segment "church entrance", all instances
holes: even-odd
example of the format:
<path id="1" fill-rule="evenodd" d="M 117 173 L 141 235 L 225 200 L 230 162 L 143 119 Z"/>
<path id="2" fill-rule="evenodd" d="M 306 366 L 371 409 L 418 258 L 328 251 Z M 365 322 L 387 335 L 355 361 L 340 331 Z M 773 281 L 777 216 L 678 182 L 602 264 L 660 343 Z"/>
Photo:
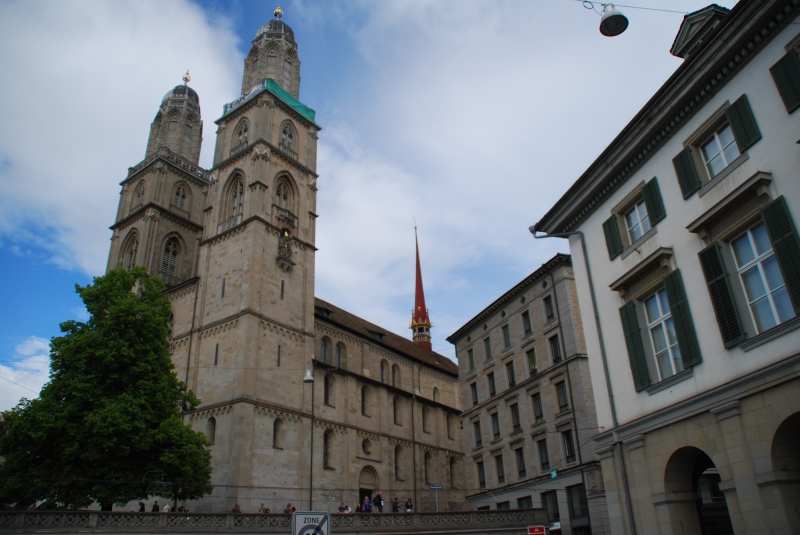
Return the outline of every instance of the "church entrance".
<path id="1" fill-rule="evenodd" d="M 369 498 L 371 502 L 374 493 L 375 493 L 378 486 L 378 477 L 376 471 L 371 466 L 367 466 L 362 469 L 359 478 L 359 503 L 363 503 L 365 497 Z"/>

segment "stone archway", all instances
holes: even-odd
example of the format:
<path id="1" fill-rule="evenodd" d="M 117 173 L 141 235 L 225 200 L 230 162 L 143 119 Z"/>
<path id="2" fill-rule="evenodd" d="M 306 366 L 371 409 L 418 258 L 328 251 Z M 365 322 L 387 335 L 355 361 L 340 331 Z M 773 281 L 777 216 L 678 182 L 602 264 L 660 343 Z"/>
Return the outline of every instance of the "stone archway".
<path id="1" fill-rule="evenodd" d="M 771 449 L 772 475 L 774 486 L 778 499 L 768 502 L 776 504 L 777 511 L 767 511 L 770 516 L 774 515 L 784 516 L 790 532 L 800 532 L 800 519 L 796 512 L 792 510 L 800 501 L 800 412 L 792 415 L 785 419 L 778 428 L 773 438 Z M 770 490 L 767 486 L 764 490 Z"/>
<path id="2" fill-rule="evenodd" d="M 719 488 L 720 478 L 718 470 L 709 456 L 700 449 L 693 447 L 683 447 L 674 452 L 667 463 L 664 480 L 669 519 L 675 533 L 684 533 L 688 535 L 733 535 L 733 530 L 725 496 Z"/>
<path id="3" fill-rule="evenodd" d="M 365 466 L 361 471 L 359 477 L 359 502 L 363 502 L 364 497 L 367 496 L 372 500 L 372 498 L 379 486 L 379 481 L 377 473 L 372 466 Z"/>

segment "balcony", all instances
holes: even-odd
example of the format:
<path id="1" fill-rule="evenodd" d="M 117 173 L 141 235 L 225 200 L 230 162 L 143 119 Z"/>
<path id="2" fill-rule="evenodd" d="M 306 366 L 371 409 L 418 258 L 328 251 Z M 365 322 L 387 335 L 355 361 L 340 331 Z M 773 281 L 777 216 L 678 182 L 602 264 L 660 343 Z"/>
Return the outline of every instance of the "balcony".
<path id="1" fill-rule="evenodd" d="M 298 153 L 296 152 L 287 145 L 286 146 L 283 142 L 279 143 L 279 149 L 285 154 L 295 160 L 298 160 Z"/>
<path id="2" fill-rule="evenodd" d="M 218 233 L 221 233 L 230 229 L 241 223 L 242 219 L 242 214 L 238 214 L 226 220 L 219 224 L 218 229 Z"/>
<path id="3" fill-rule="evenodd" d="M 298 218 L 288 210 L 277 205 L 273 204 L 273 212 L 275 219 L 276 225 L 288 228 L 296 228 Z"/>
<path id="4" fill-rule="evenodd" d="M 235 145 L 231 148 L 230 155 L 231 156 L 243 150 L 248 146 L 248 142 L 246 140 Z"/>
<path id="5" fill-rule="evenodd" d="M 158 277 L 162 279 L 166 284 L 167 287 L 175 286 L 183 282 L 182 280 L 176 277 L 165 272 L 159 272 Z"/>
<path id="6" fill-rule="evenodd" d="M 189 219 L 189 213 L 188 211 L 173 204 L 169 205 L 169 209 L 171 212 L 176 214 L 184 218 Z"/>

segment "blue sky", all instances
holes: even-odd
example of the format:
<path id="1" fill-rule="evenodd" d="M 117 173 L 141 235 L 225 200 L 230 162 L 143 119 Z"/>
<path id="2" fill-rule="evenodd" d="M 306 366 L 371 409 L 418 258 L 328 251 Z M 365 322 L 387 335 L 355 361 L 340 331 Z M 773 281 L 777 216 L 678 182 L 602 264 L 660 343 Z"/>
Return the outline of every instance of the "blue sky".
<path id="1" fill-rule="evenodd" d="M 668 53 L 683 16 L 679 14 L 624 8 L 631 27 L 619 38 L 603 38 L 598 31 L 599 16 L 575 0 L 294 0 L 283 2 L 284 20 L 294 29 L 302 62 L 300 100 L 316 110 L 320 126 L 317 266 L 316 295 L 407 337 L 414 284 L 413 216 L 417 216 L 426 295 L 432 318 L 434 350 L 454 356 L 446 337 L 558 251 L 568 252 L 559 240 L 534 241 L 527 231 L 586 168 L 682 62 Z M 20 397 L 36 392 L 47 378 L 47 340 L 59 333 L 59 322 L 86 315 L 73 287 L 103 273 L 121 179 L 143 156 L 149 127 L 162 97 L 189 68 L 201 100 L 205 134 L 201 164 L 209 167 L 214 143 L 213 121 L 240 92 L 243 60 L 257 29 L 271 18 L 275 5 L 259 0 L 56 2 L 28 0 L 0 2 L 0 62 L 4 67 L 4 83 L 0 89 L 0 273 L 6 282 L 0 337 L 0 410 L 13 406 Z M 702 0 L 630 0 L 632 5 L 689 12 L 708 5 Z"/>

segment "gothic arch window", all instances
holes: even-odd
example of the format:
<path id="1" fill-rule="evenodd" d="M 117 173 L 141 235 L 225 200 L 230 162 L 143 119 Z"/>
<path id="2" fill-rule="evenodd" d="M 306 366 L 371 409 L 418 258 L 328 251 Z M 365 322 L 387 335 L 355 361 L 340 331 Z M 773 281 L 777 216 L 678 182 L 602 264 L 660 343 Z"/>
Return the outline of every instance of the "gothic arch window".
<path id="1" fill-rule="evenodd" d="M 290 123 L 285 123 L 282 128 L 281 134 L 281 138 L 280 143 L 284 146 L 292 150 L 296 150 L 295 144 L 296 140 L 296 135 L 294 129 Z"/>
<path id="2" fill-rule="evenodd" d="M 266 60 L 268 66 L 275 66 L 277 63 L 277 52 L 275 48 L 270 48 L 267 52 Z"/>
<path id="3" fill-rule="evenodd" d="M 193 126 L 190 122 L 186 122 L 183 128 L 183 132 L 186 137 L 191 137 L 193 133 Z"/>
<path id="4" fill-rule="evenodd" d="M 383 359 L 380 363 L 380 382 L 385 384 L 386 382 L 387 376 L 386 378 L 387 372 L 387 362 Z"/>
<path id="5" fill-rule="evenodd" d="M 430 433 L 431 415 L 431 408 L 423 404 L 422 409 L 422 417 L 423 431 L 426 433 Z"/>
<path id="6" fill-rule="evenodd" d="M 291 78 L 293 69 L 293 64 L 291 58 L 287 57 L 284 61 L 284 66 L 283 64 L 284 70 L 285 79 L 287 82 L 292 79 Z"/>
<path id="7" fill-rule="evenodd" d="M 187 191 L 186 185 L 180 184 L 175 190 L 173 198 L 173 205 L 181 209 L 185 209 L 186 205 Z"/>
<path id="8" fill-rule="evenodd" d="M 320 362 L 327 363 L 328 359 L 328 354 L 330 346 L 330 341 L 327 337 L 323 337 L 320 342 L 320 349 L 319 358 Z"/>
<path id="9" fill-rule="evenodd" d="M 283 443 L 281 434 L 283 426 L 282 419 L 276 418 L 273 424 L 273 449 L 282 449 L 282 443 Z"/>
<path id="10" fill-rule="evenodd" d="M 325 405 L 333 407 L 334 395 L 334 379 L 331 374 L 325 374 L 323 382 L 323 401 Z"/>
<path id="11" fill-rule="evenodd" d="M 233 145 L 246 145 L 249 140 L 249 128 L 247 120 L 242 120 L 239 124 L 235 131 L 234 135 L 235 137 Z"/>
<path id="12" fill-rule="evenodd" d="M 131 207 L 132 209 L 143 204 L 144 197 L 145 191 L 145 186 L 144 182 L 140 182 L 134 191 L 134 194 L 132 200 Z"/>
<path id="13" fill-rule="evenodd" d="M 238 217 L 242 213 L 243 207 L 243 200 L 244 196 L 243 181 L 241 177 L 236 177 L 231 184 L 228 195 L 228 212 L 229 210 L 228 218 Z"/>
<path id="14" fill-rule="evenodd" d="M 210 444 L 212 445 L 215 443 L 216 425 L 216 421 L 214 417 L 210 417 L 206 423 L 206 436 Z"/>
<path id="15" fill-rule="evenodd" d="M 433 390 L 433 400 L 434 402 L 438 402 L 440 401 L 439 396 L 439 391 L 438 387 L 434 387 Z"/>
<path id="16" fill-rule="evenodd" d="M 253 72 L 257 72 L 259 65 L 259 58 L 257 53 L 255 53 L 251 58 L 250 63 L 250 67 Z"/>
<path id="17" fill-rule="evenodd" d="M 175 277 L 179 245 L 177 238 L 171 238 L 166 242 L 162 258 L 161 273 Z"/>
<path id="18" fill-rule="evenodd" d="M 275 192 L 275 204 L 279 207 L 294 213 L 294 189 L 288 178 L 284 176 L 280 178 L 276 181 Z"/>
<path id="19" fill-rule="evenodd" d="M 361 389 L 361 414 L 365 416 L 369 416 L 369 387 L 365 385 Z"/>
<path id="20" fill-rule="evenodd" d="M 167 321 L 167 339 L 170 340 L 172 339 L 173 328 L 174 324 L 174 315 L 172 314 L 171 313 Z"/>
<path id="21" fill-rule="evenodd" d="M 344 352 L 344 345 L 340 343 L 335 346 L 334 365 L 338 368 L 342 368 L 342 360 Z"/>
<path id="22" fill-rule="evenodd" d="M 123 264 L 126 270 L 131 270 L 136 264 L 138 253 L 139 240 L 137 235 L 134 235 L 129 241 L 123 255 Z"/>
<path id="23" fill-rule="evenodd" d="M 392 366 L 392 372 L 391 378 L 392 386 L 398 388 L 400 387 L 400 371 L 399 366 L 395 364 L 395 365 Z"/>
<path id="24" fill-rule="evenodd" d="M 447 414 L 447 434 L 449 439 L 455 439 L 455 433 L 457 422 L 456 417 L 451 414 Z"/>

